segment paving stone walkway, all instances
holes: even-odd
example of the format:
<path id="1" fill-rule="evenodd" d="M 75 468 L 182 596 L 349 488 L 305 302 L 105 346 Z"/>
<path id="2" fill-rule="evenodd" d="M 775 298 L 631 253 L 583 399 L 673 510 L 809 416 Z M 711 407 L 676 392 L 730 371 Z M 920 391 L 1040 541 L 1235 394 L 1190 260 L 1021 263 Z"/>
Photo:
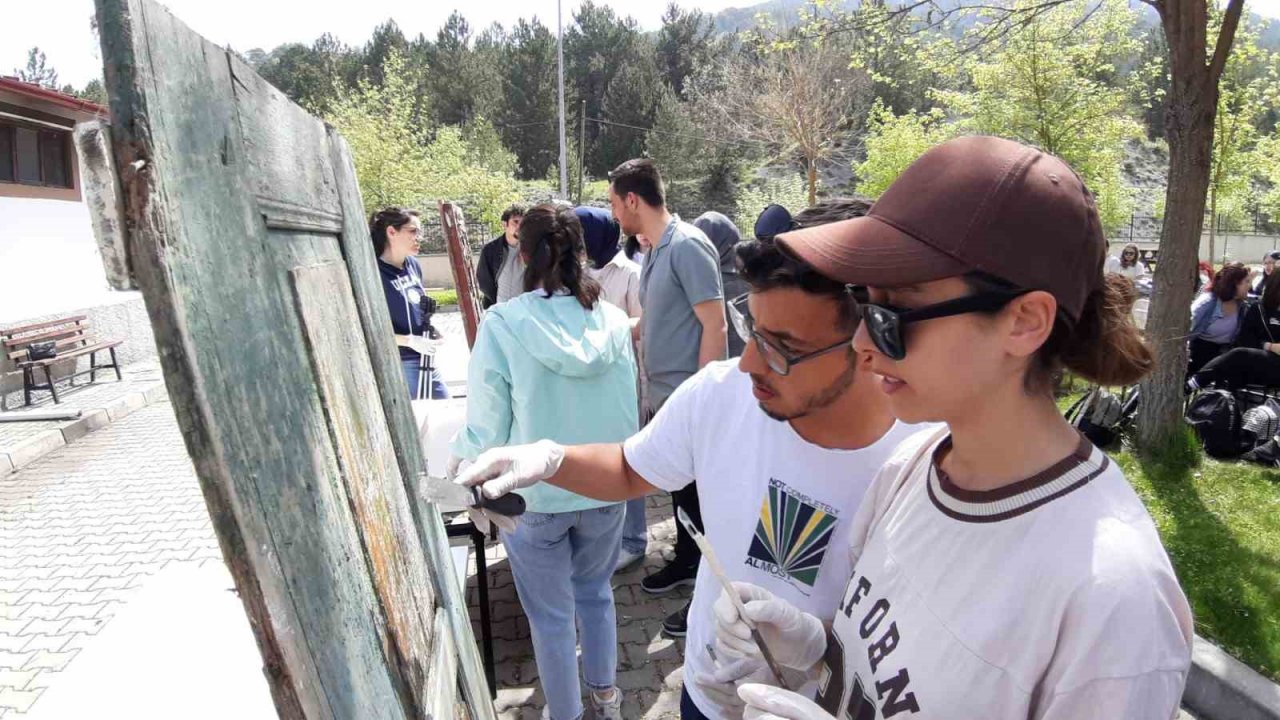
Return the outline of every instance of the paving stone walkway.
<path id="1" fill-rule="evenodd" d="M 648 501 L 650 553 L 642 565 L 614 577 L 618 627 L 618 687 L 624 692 L 623 717 L 656 720 L 679 719 L 679 704 L 682 685 L 683 641 L 666 637 L 660 628 L 663 618 L 681 608 L 691 595 L 689 589 L 679 589 L 663 597 L 652 596 L 640 589 L 641 578 L 663 566 L 665 559 L 658 549 L 672 547 L 675 531 L 670 502 L 666 497 L 653 496 Z M 503 720 L 538 720 L 544 703 L 531 644 L 529 627 L 522 611 L 502 545 L 490 546 L 487 557 L 490 582 L 489 597 L 494 634 L 494 647 L 498 689 L 495 707 Z M 478 593 L 473 563 L 467 591 L 475 631 L 478 639 Z"/>
<path id="2" fill-rule="evenodd" d="M 40 697 L 147 578 L 171 562 L 221 561 L 221 556 L 169 403 L 148 406 L 0 480 L 0 719 L 20 718 Z"/>

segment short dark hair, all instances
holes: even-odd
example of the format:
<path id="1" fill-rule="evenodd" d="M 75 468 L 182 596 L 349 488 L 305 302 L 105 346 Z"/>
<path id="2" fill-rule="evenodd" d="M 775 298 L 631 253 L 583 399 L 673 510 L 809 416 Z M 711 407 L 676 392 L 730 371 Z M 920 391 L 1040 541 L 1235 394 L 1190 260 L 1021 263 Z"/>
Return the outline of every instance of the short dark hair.
<path id="1" fill-rule="evenodd" d="M 620 196 L 633 193 L 640 197 L 645 203 L 652 207 L 660 208 L 665 206 L 665 190 L 661 175 L 652 160 L 645 158 L 627 160 L 609 173 L 608 178 L 615 193 Z"/>
<path id="2" fill-rule="evenodd" d="M 388 241 L 387 228 L 392 227 L 398 230 L 409 222 L 413 218 L 419 217 L 418 211 L 406 208 L 392 207 L 387 207 L 372 214 L 369 223 L 371 237 L 375 252 L 375 256 L 380 256 L 385 250 Z"/>
<path id="3" fill-rule="evenodd" d="M 1263 261 L 1269 259 L 1275 261 L 1280 261 L 1280 251 L 1274 250 L 1268 252 L 1264 254 Z"/>
<path id="4" fill-rule="evenodd" d="M 501 222 L 505 224 L 513 217 L 522 217 L 528 212 L 528 206 L 523 203 L 513 203 L 505 209 L 501 216 Z"/>
<path id="5" fill-rule="evenodd" d="M 742 241 L 736 246 L 737 262 L 740 277 L 748 284 L 752 292 L 761 292 L 778 288 L 796 288 L 810 294 L 826 296 L 838 303 L 840 328 L 851 335 L 857 331 L 860 319 L 853 289 L 844 283 L 823 275 L 811 266 L 785 251 L 771 238 Z M 863 216 L 870 207 L 870 200 L 855 197 L 827 200 L 797 214 L 794 219 L 798 227 L 811 227 Z"/>
<path id="6" fill-rule="evenodd" d="M 866 215 L 874 201 L 862 196 L 834 198 L 825 200 L 796 214 L 793 219 L 797 228 L 804 228 L 822 225 Z"/>

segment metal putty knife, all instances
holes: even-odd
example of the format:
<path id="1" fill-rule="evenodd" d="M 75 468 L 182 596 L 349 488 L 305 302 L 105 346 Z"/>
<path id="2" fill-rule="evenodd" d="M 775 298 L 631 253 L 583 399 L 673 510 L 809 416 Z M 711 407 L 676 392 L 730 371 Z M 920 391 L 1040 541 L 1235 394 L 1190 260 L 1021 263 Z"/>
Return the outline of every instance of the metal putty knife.
<path id="1" fill-rule="evenodd" d="M 433 502 L 458 507 L 484 509 L 494 513 L 510 517 L 522 516 L 526 509 L 525 498 L 515 493 L 508 493 L 495 499 L 489 499 L 481 493 L 478 486 L 472 487 L 463 486 L 440 477 L 425 476 L 424 497 Z"/>

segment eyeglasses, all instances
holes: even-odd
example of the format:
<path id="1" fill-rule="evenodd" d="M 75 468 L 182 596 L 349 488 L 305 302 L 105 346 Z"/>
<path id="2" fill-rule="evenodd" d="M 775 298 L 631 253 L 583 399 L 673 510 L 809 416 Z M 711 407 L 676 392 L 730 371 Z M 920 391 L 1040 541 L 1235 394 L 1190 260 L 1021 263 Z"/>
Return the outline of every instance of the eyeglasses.
<path id="1" fill-rule="evenodd" d="M 822 349 L 796 356 L 790 354 L 779 348 L 754 330 L 753 323 L 747 303 L 750 293 L 746 293 L 732 300 L 728 306 L 728 314 L 738 335 L 746 342 L 752 341 L 770 369 L 778 375 L 787 376 L 795 365 L 849 346 L 852 338 L 847 338 Z"/>
<path id="2" fill-rule="evenodd" d="M 1013 300 L 1030 291 L 1018 289 L 985 292 L 912 309 L 905 309 L 887 305 L 863 303 L 860 307 L 863 322 L 873 343 L 882 354 L 895 361 L 903 360 L 907 353 L 903 332 L 907 325 L 926 320 L 977 312 L 988 312 L 1001 309 Z"/>
<path id="3" fill-rule="evenodd" d="M 797 225 L 789 210 L 783 206 L 776 204 L 770 204 L 759 215 L 754 226 L 755 237 L 759 240 L 769 239 L 781 234 L 795 229 Z"/>
<path id="4" fill-rule="evenodd" d="M 421 238 L 423 234 L 422 226 L 414 226 L 406 224 L 406 225 L 396 228 L 397 232 L 405 233 L 409 233 L 415 238 Z"/>

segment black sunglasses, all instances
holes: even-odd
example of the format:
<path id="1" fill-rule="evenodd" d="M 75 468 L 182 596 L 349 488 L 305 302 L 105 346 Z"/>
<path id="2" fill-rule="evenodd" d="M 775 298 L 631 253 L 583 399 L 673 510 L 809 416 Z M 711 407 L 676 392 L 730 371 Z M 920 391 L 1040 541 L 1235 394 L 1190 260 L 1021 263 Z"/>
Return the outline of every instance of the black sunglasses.
<path id="1" fill-rule="evenodd" d="M 979 293 L 913 309 L 905 309 L 882 304 L 862 303 L 860 307 L 863 322 L 873 343 L 882 354 L 895 361 L 903 360 L 907 354 L 903 332 L 906 325 L 927 320 L 977 312 L 991 312 L 1005 307 L 1008 303 L 1031 291 L 1018 289 Z"/>
<path id="2" fill-rule="evenodd" d="M 770 204 L 759 215 L 754 226 L 754 235 L 759 240 L 771 239 L 777 235 L 794 230 L 797 225 L 789 210 L 783 206 L 776 204 Z"/>

